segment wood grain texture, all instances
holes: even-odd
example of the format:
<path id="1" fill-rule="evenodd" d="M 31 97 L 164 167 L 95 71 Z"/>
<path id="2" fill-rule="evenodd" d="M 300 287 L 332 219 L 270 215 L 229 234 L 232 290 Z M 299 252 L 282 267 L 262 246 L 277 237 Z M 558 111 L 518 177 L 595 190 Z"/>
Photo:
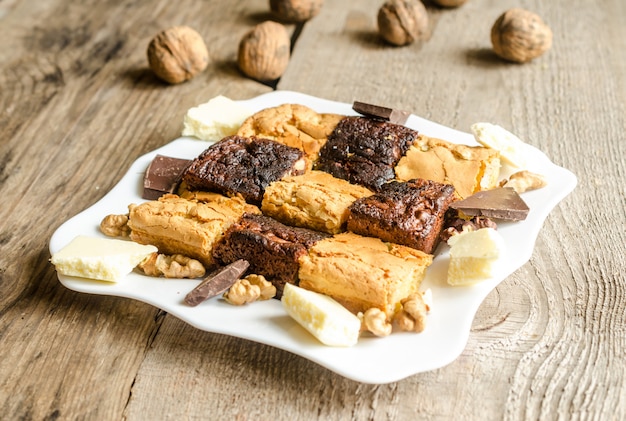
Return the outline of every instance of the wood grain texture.
<path id="1" fill-rule="evenodd" d="M 308 420 L 312 419 L 617 420 L 626 419 L 626 67 L 626 5 L 622 0 L 564 1 L 471 0 L 458 9 L 440 9 L 428 4 L 431 34 L 426 41 L 400 48 L 385 45 L 376 34 L 376 13 L 381 1 L 326 0 L 319 16 L 300 27 L 288 27 L 297 37 L 288 69 L 276 87 L 345 102 L 359 100 L 406 109 L 431 120 L 465 131 L 476 121 L 497 122 L 544 151 L 554 162 L 575 172 L 579 181 L 577 189 L 553 210 L 540 233 L 531 260 L 503 282 L 483 302 L 473 322 L 470 338 L 463 355 L 446 367 L 385 385 L 366 385 L 347 380 L 307 360 L 270 347 L 196 329 L 151 306 L 130 300 L 73 293 L 59 285 L 47 251 L 49 237 L 62 222 L 94 203 L 116 184 L 137 157 L 178 137 L 186 109 L 219 94 L 242 100 L 272 89 L 242 76 L 235 63 L 238 40 L 255 24 L 270 18 L 266 0 L 94 2 L 0 0 L 0 198 L 0 419 L 231 419 Z M 212 58 L 209 69 L 188 83 L 168 87 L 149 72 L 144 50 L 155 32 L 178 23 L 192 26 L 204 36 Z M 526 65 L 505 64 L 491 53 L 488 34 L 492 23 L 501 12 L 517 5 L 539 13 L 554 31 L 554 46 L 548 54 Z"/>

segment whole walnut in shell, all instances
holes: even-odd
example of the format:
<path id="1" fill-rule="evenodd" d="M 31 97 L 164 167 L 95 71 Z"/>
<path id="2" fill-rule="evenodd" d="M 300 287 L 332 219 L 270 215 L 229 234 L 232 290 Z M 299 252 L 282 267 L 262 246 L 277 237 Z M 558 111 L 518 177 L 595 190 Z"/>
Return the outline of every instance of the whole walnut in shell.
<path id="1" fill-rule="evenodd" d="M 147 54 L 150 67 L 159 78 L 171 84 L 175 84 L 187 81 L 206 69 L 209 61 L 209 54 L 205 42 L 199 33 L 187 26 L 176 26 L 159 32 L 149 43 Z"/>
<path id="2" fill-rule="evenodd" d="M 491 40 L 494 52 L 500 57 L 513 62 L 524 63 L 529 61 L 543 54 L 551 48 L 552 44 L 552 31 L 542 19 L 534 13 L 523 9 L 515 8 L 507 11 L 498 18 L 491 29 Z"/>
<path id="3" fill-rule="evenodd" d="M 457 7 L 463 5 L 468 0 L 432 0 L 434 3 L 440 6 L 444 7 L 448 7 L 452 8 L 453 7 Z"/>
<path id="4" fill-rule="evenodd" d="M 380 7 L 377 18 L 379 33 L 383 39 L 389 43 L 397 46 L 401 46 L 409 44 L 426 37 L 428 33 L 429 20 L 427 11 L 422 2 L 418 0 L 389 0 Z"/>
<path id="5" fill-rule="evenodd" d="M 270 9 L 281 21 L 297 23 L 306 21 L 316 16 L 320 11 L 323 4 L 323 0 L 270 0 Z"/>
<path id="6" fill-rule="evenodd" d="M 290 38 L 284 26 L 276 22 L 270 21 L 266 21 L 255 26 L 254 28 L 244 35 L 240 42 L 238 52 L 238 63 L 239 67 L 244 74 L 254 79 L 264 82 L 272 81 L 282 76 L 288 64 L 290 56 Z"/>

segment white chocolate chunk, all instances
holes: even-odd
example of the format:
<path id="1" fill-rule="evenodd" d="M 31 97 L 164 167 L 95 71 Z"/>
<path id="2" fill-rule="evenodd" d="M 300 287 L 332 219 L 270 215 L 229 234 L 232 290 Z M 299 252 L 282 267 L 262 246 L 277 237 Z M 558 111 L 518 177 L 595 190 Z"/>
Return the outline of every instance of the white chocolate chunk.
<path id="1" fill-rule="evenodd" d="M 117 282 L 130 273 L 142 260 L 158 250 L 153 245 L 142 245 L 131 241 L 117 239 L 81 236 L 77 236 L 65 247 L 52 255 L 51 260 L 59 274 L 112 282 Z"/>
<path id="2" fill-rule="evenodd" d="M 457 286 L 464 285 L 472 285 L 492 277 L 495 265 L 502 256 L 504 252 L 505 246 L 504 240 L 500 234 L 493 228 L 484 228 L 474 231 L 463 231 L 462 233 L 452 236 L 448 241 L 450 248 L 450 260 L 448 269 L 447 280 L 448 284 Z"/>
<path id="3" fill-rule="evenodd" d="M 329 346 L 349 347 L 357 343 L 360 331 L 361 323 L 360 319 L 330 297 L 319 293 L 301 288 L 288 283 L 285 286 L 281 301 L 287 313 L 297 322 L 317 338 L 322 343 Z"/>
<path id="4" fill-rule="evenodd" d="M 520 168 L 525 167 L 527 163 L 526 152 L 526 145 L 523 141 L 513 134 L 500 126 L 489 123 L 476 123 L 470 126 L 476 140 L 482 145 L 499 151 L 501 156 L 504 161 L 516 167 Z"/>
<path id="5" fill-rule="evenodd" d="M 238 103 L 226 97 L 220 95 L 199 106 L 189 109 L 184 118 L 182 136 L 190 136 L 209 141 L 218 141 L 227 136 L 233 135 L 237 132 L 244 120 L 252 114 L 252 112 Z"/>

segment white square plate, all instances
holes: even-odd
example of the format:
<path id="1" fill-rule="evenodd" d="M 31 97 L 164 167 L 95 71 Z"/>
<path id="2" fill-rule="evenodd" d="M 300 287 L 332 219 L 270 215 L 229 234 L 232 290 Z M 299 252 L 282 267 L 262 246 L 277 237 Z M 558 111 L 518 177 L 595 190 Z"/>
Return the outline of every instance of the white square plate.
<path id="1" fill-rule="evenodd" d="M 449 256 L 447 245 L 439 245 L 421 288 L 431 288 L 433 297 L 433 305 L 424 333 L 396 333 L 384 338 L 362 337 L 356 347 L 336 348 L 322 345 L 287 315 L 277 299 L 239 307 L 230 305 L 218 296 L 192 308 L 182 303 L 185 296 L 200 281 L 156 278 L 134 272 L 117 284 L 58 275 L 60 282 L 69 289 L 85 293 L 132 298 L 155 306 L 202 330 L 243 338 L 286 350 L 315 362 L 345 377 L 364 383 L 381 384 L 396 381 L 417 373 L 435 369 L 450 363 L 460 355 L 466 345 L 473 319 L 481 302 L 498 284 L 530 259 L 538 233 L 550 211 L 576 187 L 577 179 L 571 172 L 554 164 L 538 149 L 528 146 L 528 170 L 542 174 L 548 179 L 548 185 L 541 189 L 524 193 L 522 197 L 531 209 L 526 221 L 511 223 L 500 223 L 498 229 L 507 243 L 507 254 L 493 279 L 471 287 L 452 287 L 445 284 Z M 183 137 L 137 159 L 119 183 L 97 203 L 61 225 L 51 237 L 49 248 L 51 253 L 57 252 L 78 235 L 103 236 L 99 230 L 99 223 L 106 215 L 114 213 L 125 214 L 130 203 L 142 203 L 143 176 L 146 168 L 156 154 L 192 159 L 208 147 L 210 143 Z M 289 91 L 276 91 L 240 102 L 253 112 L 287 103 L 300 103 L 320 112 L 356 115 L 350 104 L 339 103 Z M 469 145 L 477 144 L 472 135 L 411 115 L 405 125 L 427 135 Z M 502 177 L 508 176 L 514 169 L 502 166 Z"/>

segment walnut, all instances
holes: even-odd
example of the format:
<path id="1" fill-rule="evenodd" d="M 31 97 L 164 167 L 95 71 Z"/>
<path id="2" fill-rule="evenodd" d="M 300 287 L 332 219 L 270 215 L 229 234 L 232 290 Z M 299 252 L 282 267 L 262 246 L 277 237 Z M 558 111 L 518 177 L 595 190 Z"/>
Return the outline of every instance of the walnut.
<path id="1" fill-rule="evenodd" d="M 124 215 L 113 214 L 105 216 L 100 224 L 100 229 L 102 233 L 108 236 L 113 237 L 128 237 L 131 230 L 127 224 L 129 219 L 128 214 Z"/>
<path id="2" fill-rule="evenodd" d="M 287 67 L 290 56 L 290 38 L 284 26 L 276 22 L 270 21 L 266 21 L 255 26 L 254 28 L 244 35 L 240 42 L 238 52 L 238 65 L 242 72 L 247 76 L 262 82 L 269 82 L 277 79 L 283 74 Z"/>
<path id="3" fill-rule="evenodd" d="M 267 300 L 274 297 L 276 294 L 276 287 L 263 276 L 261 275 L 251 274 L 243 278 L 248 281 L 252 285 L 257 285 L 260 289 L 260 293 L 259 300 Z"/>
<path id="4" fill-rule="evenodd" d="M 502 182 L 502 186 L 513 188 L 517 193 L 522 193 L 526 191 L 533 190 L 545 187 L 547 185 L 547 181 L 545 177 L 539 174 L 535 173 L 526 170 L 522 170 L 510 175 L 508 180 L 503 183 Z"/>
<path id="5" fill-rule="evenodd" d="M 237 280 L 223 296 L 229 304 L 238 305 L 242 305 L 259 300 L 267 300 L 274 297 L 276 294 L 276 290 L 275 286 L 265 279 L 263 275 L 249 274 L 245 278 Z"/>
<path id="6" fill-rule="evenodd" d="M 149 257 L 143 260 L 137 267 L 147 275 L 156 277 L 163 276 L 167 278 L 199 278 L 205 276 L 205 268 L 199 261 L 180 254 L 175 254 L 170 256 L 153 252 Z"/>
<path id="7" fill-rule="evenodd" d="M 320 11 L 323 4 L 323 0 L 270 0 L 270 9 L 281 21 L 296 23 L 306 21 L 316 16 Z"/>
<path id="8" fill-rule="evenodd" d="M 376 307 L 368 309 L 363 315 L 362 318 L 362 322 L 366 330 L 372 333 L 377 336 L 381 337 L 388 336 L 392 331 L 392 324 L 387 321 L 387 315 L 383 311 Z"/>
<path id="9" fill-rule="evenodd" d="M 232 285 L 228 291 L 223 294 L 224 299 L 231 304 L 236 305 L 242 305 L 256 301 L 261 295 L 261 290 L 259 286 L 251 284 L 249 280 L 245 279 L 239 279 Z"/>
<path id="10" fill-rule="evenodd" d="M 445 7 L 457 7 L 463 5 L 468 0 L 432 0 L 434 3 L 440 6 Z"/>
<path id="11" fill-rule="evenodd" d="M 177 26 L 159 32 L 150 42 L 147 50 L 147 54 L 150 67 L 159 78 L 171 84 L 175 84 L 187 81 L 206 69 L 209 61 L 209 55 L 205 42 L 199 33 L 187 26 Z"/>
<path id="12" fill-rule="evenodd" d="M 524 63 L 540 56 L 550 49 L 552 44 L 552 31 L 542 19 L 534 13 L 523 9 L 515 8 L 507 11 L 498 18 L 492 27 L 491 32 L 491 40 L 494 52 L 503 59 L 519 63 Z"/>
<path id="13" fill-rule="evenodd" d="M 430 306 L 425 303 L 424 296 L 420 293 L 416 293 L 406 298 L 401 301 L 402 307 L 400 311 L 398 311 L 394 317 L 394 322 L 399 329 L 403 331 L 409 331 L 419 333 L 424 330 L 426 321 L 426 316 L 429 310 Z"/>
<path id="14" fill-rule="evenodd" d="M 428 14 L 425 7 L 421 1 L 417 0 L 389 0 L 379 8 L 377 20 L 379 32 L 382 38 L 389 43 L 398 46 L 406 45 L 427 37 L 429 30 L 429 21 Z"/>

